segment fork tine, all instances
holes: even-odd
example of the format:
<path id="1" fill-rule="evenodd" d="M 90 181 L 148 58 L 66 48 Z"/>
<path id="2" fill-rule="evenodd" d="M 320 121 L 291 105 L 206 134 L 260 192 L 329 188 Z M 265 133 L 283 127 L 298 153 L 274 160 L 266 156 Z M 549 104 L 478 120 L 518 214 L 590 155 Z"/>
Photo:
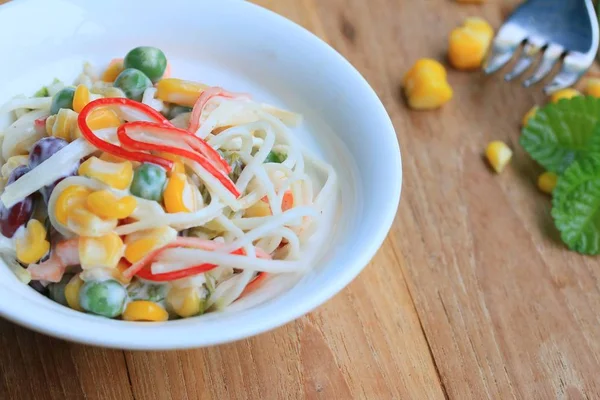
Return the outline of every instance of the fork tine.
<path id="1" fill-rule="evenodd" d="M 515 78 L 519 76 L 524 72 L 532 65 L 535 60 L 541 49 L 541 44 L 540 46 L 528 40 L 523 49 L 521 56 L 517 61 L 515 65 L 511 71 L 506 74 L 504 78 L 506 81 L 510 81 Z"/>
<path id="2" fill-rule="evenodd" d="M 523 87 L 529 87 L 545 78 L 550 72 L 556 63 L 560 58 L 564 52 L 564 48 L 562 46 L 555 44 L 550 44 L 546 50 L 545 50 L 540 64 L 532 76 L 527 79 L 523 82 Z"/>
<path id="3" fill-rule="evenodd" d="M 509 62 L 517 48 L 508 49 L 510 50 L 500 52 L 494 48 L 489 55 L 483 70 L 484 70 L 485 74 L 491 74 L 495 72 L 500 69 Z"/>
<path id="4" fill-rule="evenodd" d="M 526 38 L 526 32 L 517 26 L 516 26 L 509 23 L 502 26 L 494 40 L 492 48 L 487 58 L 485 65 L 483 69 L 486 74 L 490 74 L 495 72 L 501 68 L 509 62 L 517 48 Z"/>
<path id="5" fill-rule="evenodd" d="M 567 88 L 575 83 L 581 76 L 584 72 L 575 71 L 571 70 L 567 70 L 563 68 L 555 77 L 551 83 L 544 88 L 544 92 L 549 95 L 561 89 Z"/>
<path id="6" fill-rule="evenodd" d="M 590 57 L 584 54 L 575 52 L 567 55 L 564 60 L 561 70 L 554 78 L 544 89 L 545 94 L 550 94 L 558 90 L 563 89 L 572 85 L 582 76 L 592 63 L 594 59 L 593 55 Z"/>

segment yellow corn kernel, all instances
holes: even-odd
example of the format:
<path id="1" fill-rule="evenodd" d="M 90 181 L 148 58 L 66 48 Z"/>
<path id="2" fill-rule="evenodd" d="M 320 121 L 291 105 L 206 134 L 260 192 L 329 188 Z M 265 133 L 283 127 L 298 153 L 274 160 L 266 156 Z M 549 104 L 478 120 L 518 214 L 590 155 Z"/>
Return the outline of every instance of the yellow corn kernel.
<path id="1" fill-rule="evenodd" d="M 512 156 L 512 150 L 504 143 L 500 141 L 493 141 L 487 146 L 486 151 L 486 156 L 490 164 L 495 171 L 499 174 L 503 170 L 510 160 Z"/>
<path id="2" fill-rule="evenodd" d="M 166 299 L 167 304 L 178 316 L 185 318 L 200 314 L 203 310 L 204 306 L 204 302 L 200 295 L 198 287 L 188 287 L 186 288 L 172 288 L 169 292 Z"/>
<path id="3" fill-rule="evenodd" d="M 81 206 L 68 210 L 66 226 L 72 231 L 81 236 L 97 237 L 105 235 L 113 231 L 118 226 L 118 219 L 105 219 L 101 218 L 90 211 L 82 204 Z"/>
<path id="4" fill-rule="evenodd" d="M 565 89 L 559 90 L 552 94 L 551 97 L 551 102 L 556 104 L 559 100 L 564 99 L 569 99 L 577 96 L 581 96 L 581 94 L 578 90 L 571 88 L 567 88 Z"/>
<path id="5" fill-rule="evenodd" d="M 248 208 L 244 212 L 244 217 L 252 218 L 253 217 L 263 217 L 271 215 L 271 209 L 268 203 L 264 201 L 260 200 Z"/>
<path id="6" fill-rule="evenodd" d="M 78 173 L 83 176 L 93 178 L 110 186 L 119 190 L 123 190 L 128 188 L 133 178 L 133 167 L 131 162 L 127 161 L 120 163 L 114 163 L 103 161 L 96 157 L 91 157 L 80 165 Z"/>
<path id="7" fill-rule="evenodd" d="M 113 110 L 109 108 L 104 107 L 93 110 L 87 118 L 87 123 L 90 129 L 95 130 L 114 127 L 119 127 L 122 123 L 122 122 L 117 113 Z"/>
<path id="8" fill-rule="evenodd" d="M 47 235 L 47 231 L 43 224 L 37 220 L 31 219 L 27 224 L 24 237 L 16 239 L 15 243 L 17 259 L 24 264 L 30 264 L 38 261 L 47 254 L 50 248 L 50 244 L 48 240 L 46 240 Z"/>
<path id="9" fill-rule="evenodd" d="M 137 300 L 129 303 L 122 315 L 122 319 L 128 321 L 149 321 L 156 322 L 168 320 L 168 314 L 166 310 L 158 304 L 151 301 Z"/>
<path id="10" fill-rule="evenodd" d="M 125 253 L 125 257 L 130 263 L 134 263 L 138 261 L 151 251 L 161 247 L 176 239 L 177 237 L 177 231 L 169 226 L 162 227 L 145 230 L 128 235 L 125 240 L 126 248 Z"/>
<path id="11" fill-rule="evenodd" d="M 84 283 L 79 276 L 80 275 L 75 275 L 67 284 L 65 287 L 65 297 L 68 305 L 71 308 L 78 311 L 84 311 L 80 305 L 79 298 L 79 294 L 80 290 Z"/>
<path id="12" fill-rule="evenodd" d="M 112 269 L 110 271 L 113 278 L 117 280 L 121 283 L 125 285 L 129 284 L 131 282 L 132 278 L 133 277 L 128 277 L 128 278 L 123 276 L 123 272 L 129 268 L 131 264 L 126 261 L 125 259 L 121 258 L 117 264 L 116 268 Z"/>
<path id="13" fill-rule="evenodd" d="M 173 167 L 171 171 L 169 171 L 169 176 L 173 174 L 182 173 L 180 174 L 185 174 L 186 172 L 184 163 L 181 157 L 177 155 L 167 152 L 157 152 L 156 156 L 157 155 L 163 158 L 170 160 L 174 162 Z"/>
<path id="14" fill-rule="evenodd" d="M 79 114 L 83 108 L 90 102 L 90 93 L 88 88 L 84 85 L 80 84 L 76 88 L 74 95 L 73 102 L 73 110 Z"/>
<path id="15" fill-rule="evenodd" d="M 45 126 L 46 132 L 46 133 L 48 136 L 52 136 L 53 134 L 53 127 L 56 120 L 56 115 L 50 115 L 46 120 Z"/>
<path id="16" fill-rule="evenodd" d="M 413 66 L 405 75 L 403 79 L 403 84 L 405 91 L 411 92 L 415 87 L 417 82 L 415 78 L 421 75 L 429 76 L 445 80 L 447 77 L 447 73 L 443 65 L 437 61 L 432 59 L 424 58 L 418 60 Z"/>
<path id="17" fill-rule="evenodd" d="M 73 140 L 77 137 L 78 126 L 77 122 L 78 114 L 71 109 L 61 108 L 54 118 L 49 117 L 46 122 L 46 126 L 47 134 L 64 140 L 69 142 Z"/>
<path id="18" fill-rule="evenodd" d="M 600 98 L 600 78 L 590 78 L 585 81 L 587 82 L 586 83 L 584 93 L 589 96 Z"/>
<path id="19" fill-rule="evenodd" d="M 493 37 L 494 32 L 491 26 L 484 20 L 480 18 L 467 18 L 462 26 L 455 28 L 451 33 L 449 39 L 449 46 L 448 57 L 452 66 L 458 69 L 465 70 L 479 68 L 481 65 L 487 53 Z"/>
<path id="20" fill-rule="evenodd" d="M 97 267 L 108 268 L 116 268 L 124 252 L 124 245 L 119 235 L 113 232 L 97 237 L 79 237 L 79 255 L 81 267 L 85 270 L 86 269 Z"/>
<path id="21" fill-rule="evenodd" d="M 17 155 L 9 158 L 6 162 L 1 168 L 1 174 L 3 178 L 8 178 L 12 171 L 18 167 L 24 165 L 28 165 L 29 161 L 28 155 Z"/>
<path id="22" fill-rule="evenodd" d="M 57 199 L 55 206 L 55 215 L 56 219 L 60 224 L 65 225 L 67 224 L 67 218 L 69 211 L 78 208 L 84 207 L 87 197 L 92 191 L 86 187 L 77 185 L 72 185 L 63 190 Z"/>
<path id="23" fill-rule="evenodd" d="M 127 161 L 126 159 L 106 152 L 104 152 L 99 156 L 100 160 L 113 163 L 121 163 Z"/>
<path id="24" fill-rule="evenodd" d="M 104 152 L 100 155 L 99 159 L 103 161 L 114 163 L 120 163 L 127 162 L 128 160 L 124 158 L 117 156 L 111 154 L 106 152 Z M 138 167 L 141 163 L 140 163 L 136 161 L 130 161 L 134 169 Z"/>
<path id="25" fill-rule="evenodd" d="M 408 103 L 411 108 L 418 110 L 425 110 L 438 108 L 447 102 L 452 98 L 453 92 L 446 79 L 446 72 L 443 66 L 437 61 L 430 59 L 420 59 L 415 64 L 408 72 L 403 79 L 403 84 Z"/>
<path id="26" fill-rule="evenodd" d="M 522 121 L 522 125 L 523 127 L 527 126 L 528 123 L 531 118 L 536 114 L 539 109 L 540 108 L 536 105 L 535 105 L 525 114 Z"/>
<path id="27" fill-rule="evenodd" d="M 171 175 L 165 188 L 163 196 L 165 208 L 168 213 L 191 212 L 195 211 L 196 197 L 196 193 L 188 182 L 186 175 L 180 173 L 176 173 Z"/>
<path id="28" fill-rule="evenodd" d="M 79 128 L 78 124 L 75 124 L 74 127 L 71 132 L 71 141 L 73 141 L 79 138 L 83 137 Z"/>
<path id="29" fill-rule="evenodd" d="M 208 86 L 200 83 L 173 78 L 166 78 L 159 81 L 156 86 L 157 90 L 156 97 L 161 100 L 167 102 L 185 106 L 192 107 L 201 94 Z"/>
<path id="30" fill-rule="evenodd" d="M 105 190 L 101 190 L 90 194 L 87 198 L 86 205 L 89 210 L 101 218 L 109 218 L 124 219 L 131 215 L 137 206 L 137 200 L 132 196 L 125 196 L 119 199 L 109 191 Z"/>
<path id="31" fill-rule="evenodd" d="M 107 86 L 100 85 L 98 80 L 90 90 L 90 92 L 96 95 L 106 98 L 125 98 L 126 96 L 124 92 L 119 88 L 107 85 L 111 84 L 104 84 Z"/>
<path id="32" fill-rule="evenodd" d="M 185 174 L 185 166 L 183 162 L 174 160 L 173 167 L 171 171 L 170 170 L 170 174 Z"/>
<path id="33" fill-rule="evenodd" d="M 539 176 L 537 181 L 538 187 L 543 193 L 551 194 L 556 186 L 558 177 L 555 173 L 551 172 L 545 172 Z"/>
<path id="34" fill-rule="evenodd" d="M 105 82 L 114 82 L 117 77 L 124 69 L 123 59 L 112 59 L 107 68 L 102 75 L 101 80 Z"/>

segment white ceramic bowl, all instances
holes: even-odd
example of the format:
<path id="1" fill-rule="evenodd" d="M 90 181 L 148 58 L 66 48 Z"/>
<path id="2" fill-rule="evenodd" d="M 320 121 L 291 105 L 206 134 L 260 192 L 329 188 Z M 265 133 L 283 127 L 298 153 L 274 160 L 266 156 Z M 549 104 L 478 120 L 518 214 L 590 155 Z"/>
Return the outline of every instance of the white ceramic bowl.
<path id="1" fill-rule="evenodd" d="M 247 337 L 278 327 L 312 310 L 340 291 L 365 267 L 382 243 L 393 221 L 399 201 L 402 177 L 400 152 L 394 129 L 383 106 L 372 89 L 356 70 L 332 48 L 304 29 L 271 12 L 246 2 L 235 0 L 192 1 L 170 0 L 166 2 L 108 0 L 96 1 L 48 0 L 19 0 L 0 6 L 0 54 L 4 54 L 0 69 L 0 102 L 18 93 L 31 93 L 55 77 L 71 82 L 81 70 L 82 62 L 88 60 L 100 67 L 138 45 L 154 45 L 164 50 L 172 64 L 174 75 L 253 94 L 255 98 L 302 113 L 306 121 L 298 132 L 304 144 L 335 166 L 341 185 L 341 217 L 327 246 L 326 254 L 308 275 L 290 290 L 267 302 L 242 311 L 209 314 L 200 317 L 154 324 L 110 320 L 74 311 L 45 298 L 17 280 L 8 269 L 0 264 L 0 315 L 34 330 L 69 340 L 100 346 L 134 349 L 172 349 L 213 345 Z"/>

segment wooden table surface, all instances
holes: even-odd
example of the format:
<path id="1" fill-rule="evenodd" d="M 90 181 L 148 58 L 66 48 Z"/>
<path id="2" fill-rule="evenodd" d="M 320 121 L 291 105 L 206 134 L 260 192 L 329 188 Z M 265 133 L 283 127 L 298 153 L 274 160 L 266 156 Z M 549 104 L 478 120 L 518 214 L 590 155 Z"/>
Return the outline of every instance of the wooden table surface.
<path id="1" fill-rule="evenodd" d="M 272 332 L 232 344 L 206 349 L 170 352 L 139 352 L 107 350 L 68 343 L 41 335 L 0 319 L 0 399 L 352 399 L 584 399 L 600 398 L 600 268 L 596 260 L 569 252 L 561 245 L 551 219 L 549 198 L 538 192 L 534 182 L 541 171 L 518 145 L 520 117 L 535 103 L 544 101 L 539 89 L 527 90 L 503 82 L 500 76 L 486 78 L 479 73 L 449 72 L 449 80 L 455 90 L 455 99 L 439 111 L 419 113 L 408 111 L 398 88 L 403 74 L 418 57 L 444 58 L 448 32 L 468 15 L 484 16 L 497 28 L 518 0 L 490 0 L 484 5 L 461 5 L 449 0 L 258 0 L 260 4 L 296 21 L 327 41 L 351 61 L 373 86 L 393 119 L 404 155 L 404 184 L 401 205 L 390 235 L 373 261 L 349 287 L 313 313 Z M 492 174 L 482 159 L 482 148 L 493 139 L 505 140 L 516 150 L 512 164 L 499 176 Z"/>

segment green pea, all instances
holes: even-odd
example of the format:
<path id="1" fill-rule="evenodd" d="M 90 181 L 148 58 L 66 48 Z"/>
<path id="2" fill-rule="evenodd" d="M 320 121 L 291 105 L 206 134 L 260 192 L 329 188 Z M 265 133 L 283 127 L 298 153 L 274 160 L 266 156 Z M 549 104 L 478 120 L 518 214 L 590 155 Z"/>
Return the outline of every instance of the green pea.
<path id="1" fill-rule="evenodd" d="M 163 301 L 166 297 L 168 290 L 168 285 L 164 284 L 153 284 L 144 282 L 136 279 L 130 284 L 127 288 L 128 295 L 131 300 L 146 300 L 154 302 L 159 302 Z"/>
<path id="2" fill-rule="evenodd" d="M 114 318 L 118 316 L 122 313 L 127 295 L 126 289 L 116 280 L 107 280 L 105 281 L 90 281 L 85 283 L 81 288 L 79 295 L 80 304 L 83 309 L 94 314 L 110 318 Z"/>
<path id="3" fill-rule="evenodd" d="M 73 100 L 75 92 L 75 88 L 70 87 L 66 87 L 61 90 L 54 95 L 52 99 L 51 107 L 50 111 L 51 115 L 57 114 L 61 108 L 68 109 L 73 109 Z"/>
<path id="4" fill-rule="evenodd" d="M 135 170 L 130 190 L 132 195 L 139 197 L 160 202 L 162 199 L 163 190 L 166 182 L 166 171 L 162 168 L 154 164 L 144 163 Z"/>
<path id="5" fill-rule="evenodd" d="M 267 156 L 264 162 L 265 163 L 282 163 L 288 157 L 284 154 L 278 153 L 271 151 Z"/>
<path id="6" fill-rule="evenodd" d="M 124 57 L 124 68 L 134 68 L 141 71 L 154 82 L 158 81 L 163 76 L 167 66 L 167 60 L 165 54 L 158 48 L 146 46 L 142 46 L 133 49 Z"/>
<path id="7" fill-rule="evenodd" d="M 142 72 L 136 69 L 129 68 L 122 71 L 117 77 L 114 82 L 114 86 L 122 90 L 128 98 L 137 101 L 141 101 L 144 91 L 148 88 L 152 86 L 152 83 L 148 77 Z"/>
<path id="8" fill-rule="evenodd" d="M 64 274 L 60 282 L 55 283 L 51 283 L 48 285 L 49 293 L 49 297 L 53 300 L 65 306 L 69 306 L 68 305 L 65 295 L 65 288 L 73 276 L 72 274 Z"/>

